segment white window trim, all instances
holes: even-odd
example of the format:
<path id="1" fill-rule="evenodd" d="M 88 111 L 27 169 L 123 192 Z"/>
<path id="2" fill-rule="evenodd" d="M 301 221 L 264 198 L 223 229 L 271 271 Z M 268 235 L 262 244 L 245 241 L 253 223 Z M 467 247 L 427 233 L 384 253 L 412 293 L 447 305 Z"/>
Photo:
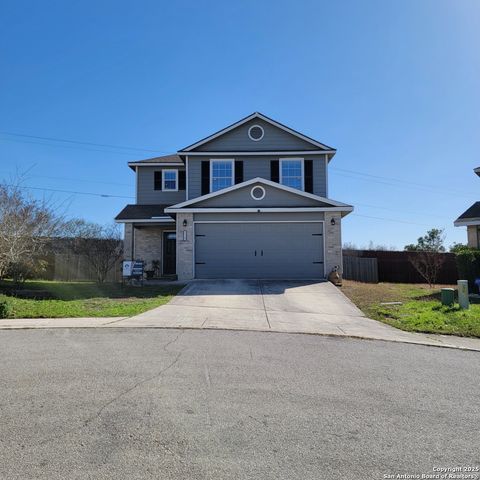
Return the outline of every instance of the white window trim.
<path id="1" fill-rule="evenodd" d="M 177 192 L 179 187 L 178 182 L 178 170 L 176 169 L 163 169 L 162 172 L 162 191 L 171 192 Z M 175 174 L 175 184 L 176 188 L 175 189 L 165 188 L 165 172 L 168 172 L 174 172 Z"/>
<path id="2" fill-rule="evenodd" d="M 304 163 L 304 158 L 296 157 L 291 157 L 287 158 L 280 158 L 279 161 L 279 183 L 283 186 L 282 163 L 285 161 L 301 161 L 301 175 L 302 179 L 301 180 L 302 186 L 301 191 L 305 191 L 305 184 Z"/>
<path id="3" fill-rule="evenodd" d="M 261 125 L 255 124 L 251 126 L 250 126 L 248 130 L 248 136 L 250 139 L 251 140 L 256 142 L 262 140 L 264 136 L 265 133 L 263 128 Z M 262 132 L 260 138 L 253 138 L 251 135 L 251 130 L 257 127 L 258 129 L 259 127 Z"/>
<path id="4" fill-rule="evenodd" d="M 230 162 L 231 164 L 232 177 L 231 180 L 231 186 L 235 185 L 235 171 L 234 159 L 228 158 L 219 158 L 215 159 L 210 159 L 209 170 L 210 177 L 209 188 L 210 193 L 214 192 L 212 188 L 213 184 L 213 166 L 212 164 L 216 162 Z M 223 190 L 223 189 L 219 190 L 216 190 L 215 192 Z M 224 188 L 228 188 L 230 187 L 226 187 Z"/>

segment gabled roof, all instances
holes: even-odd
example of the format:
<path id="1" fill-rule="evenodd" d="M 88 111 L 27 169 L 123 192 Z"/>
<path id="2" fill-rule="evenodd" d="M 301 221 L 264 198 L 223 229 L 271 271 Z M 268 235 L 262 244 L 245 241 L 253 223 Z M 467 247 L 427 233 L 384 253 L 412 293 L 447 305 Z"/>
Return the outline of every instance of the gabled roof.
<path id="1" fill-rule="evenodd" d="M 323 197 L 309 193 L 262 178 L 257 177 L 238 184 L 189 200 L 170 206 L 165 209 L 165 213 L 176 213 L 188 210 L 195 207 L 195 205 L 209 199 L 221 196 L 253 184 L 261 184 L 294 194 L 298 196 L 318 201 L 320 203 L 327 204 L 327 207 L 319 207 L 323 210 L 328 211 L 334 211 L 349 212 L 353 211 L 353 206 Z M 259 207 L 252 210 L 271 211 L 275 210 L 274 208 L 264 207 Z M 307 207 L 308 211 L 313 207 Z M 281 210 L 289 210 L 287 207 Z M 250 210 L 249 208 L 241 210 Z M 292 212 L 295 209 L 291 208 Z"/>
<path id="2" fill-rule="evenodd" d="M 182 158 L 177 154 L 171 154 L 165 156 L 155 157 L 147 159 L 137 161 L 133 161 L 128 163 L 129 167 L 135 170 L 135 166 L 183 166 L 184 162 Z"/>
<path id="3" fill-rule="evenodd" d="M 457 226 L 476 225 L 480 225 L 480 202 L 476 202 L 471 206 L 455 220 L 454 225 Z"/>
<path id="4" fill-rule="evenodd" d="M 258 118 L 299 138 L 315 146 L 320 150 L 330 153 L 335 153 L 337 150 L 317 141 L 270 118 L 258 112 L 255 112 L 250 115 L 197 142 L 182 149 L 178 153 L 187 153 L 193 151 L 198 147 L 242 125 L 251 120 Z"/>

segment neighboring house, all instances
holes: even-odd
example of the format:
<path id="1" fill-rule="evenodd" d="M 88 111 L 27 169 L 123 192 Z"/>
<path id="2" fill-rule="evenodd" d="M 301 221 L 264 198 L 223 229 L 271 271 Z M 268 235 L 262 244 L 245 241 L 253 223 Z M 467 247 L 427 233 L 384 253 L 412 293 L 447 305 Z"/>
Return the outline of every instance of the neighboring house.
<path id="1" fill-rule="evenodd" d="M 125 259 L 143 259 L 148 265 L 155 260 L 160 261 L 162 275 L 177 275 L 180 281 L 198 278 L 325 278 L 334 267 L 342 268 L 341 218 L 353 210 L 352 206 L 328 199 L 328 164 L 337 151 L 259 113 L 253 114 L 173 154 L 129 163 L 136 174 L 136 204 L 126 206 L 115 219 L 125 225 Z"/>
<path id="2" fill-rule="evenodd" d="M 467 243 L 469 247 L 480 248 L 480 202 L 476 202 L 471 206 L 455 220 L 454 225 L 457 226 L 467 226 Z M 480 177 L 480 167 L 474 168 L 474 171 Z"/>

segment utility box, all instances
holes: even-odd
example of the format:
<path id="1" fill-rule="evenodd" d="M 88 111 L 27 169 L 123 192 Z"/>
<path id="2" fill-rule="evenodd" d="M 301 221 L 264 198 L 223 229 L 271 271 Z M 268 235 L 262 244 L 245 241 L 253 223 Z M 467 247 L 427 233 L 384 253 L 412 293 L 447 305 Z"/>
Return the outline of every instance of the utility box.
<path id="1" fill-rule="evenodd" d="M 441 291 L 441 301 L 442 305 L 448 306 L 452 306 L 454 303 L 454 289 L 452 288 L 442 288 Z"/>
<path id="2" fill-rule="evenodd" d="M 469 302 L 468 281 L 466 280 L 459 280 L 457 281 L 458 289 L 458 300 L 460 308 L 465 309 L 469 309 L 470 304 Z"/>

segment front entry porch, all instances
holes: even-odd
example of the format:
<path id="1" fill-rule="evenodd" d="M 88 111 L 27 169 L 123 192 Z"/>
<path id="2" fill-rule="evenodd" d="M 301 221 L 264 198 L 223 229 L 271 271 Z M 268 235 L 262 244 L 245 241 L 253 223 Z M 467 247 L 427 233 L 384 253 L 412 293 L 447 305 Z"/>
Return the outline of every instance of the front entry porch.
<path id="1" fill-rule="evenodd" d="M 174 221 L 166 223 L 125 223 L 125 237 L 124 244 L 125 248 L 124 257 L 127 260 L 140 260 L 144 262 L 144 268 L 147 280 L 167 278 L 176 278 L 176 228 Z"/>

